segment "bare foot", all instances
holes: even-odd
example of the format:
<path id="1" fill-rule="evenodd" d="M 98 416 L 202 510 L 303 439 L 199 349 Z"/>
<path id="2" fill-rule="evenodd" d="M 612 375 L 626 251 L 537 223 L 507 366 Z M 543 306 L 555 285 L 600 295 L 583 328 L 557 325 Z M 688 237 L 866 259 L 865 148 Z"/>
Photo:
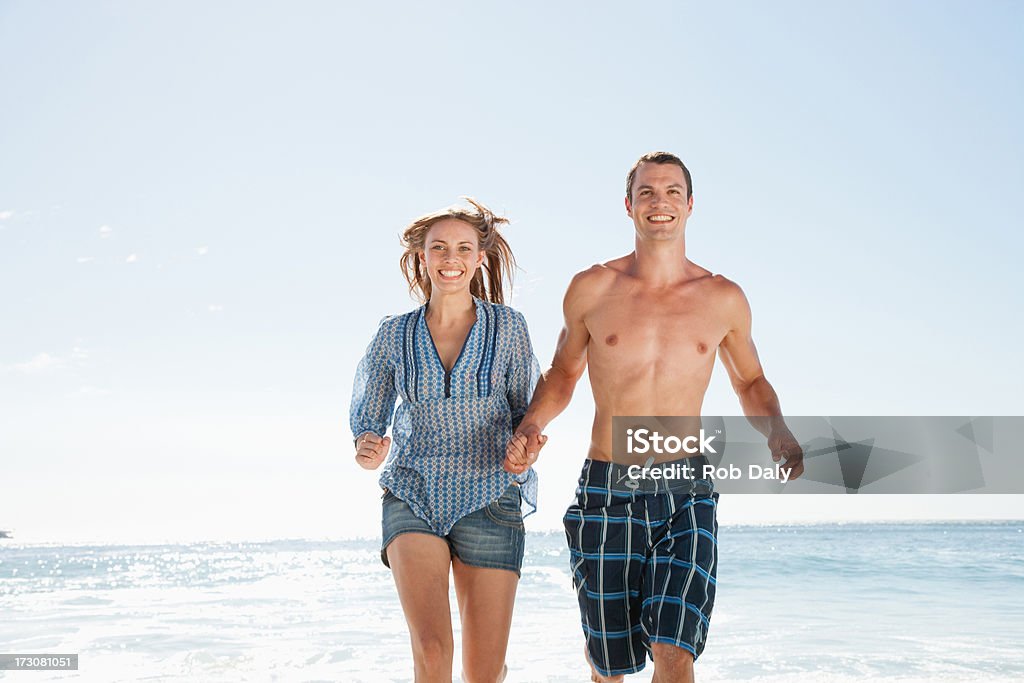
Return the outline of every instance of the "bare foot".
<path id="1" fill-rule="evenodd" d="M 590 667 L 591 671 L 591 681 L 594 683 L 622 683 L 625 676 L 621 675 L 610 677 L 606 677 L 599 673 L 594 666 L 589 654 L 586 644 L 584 647 L 584 653 L 585 659 Z"/>

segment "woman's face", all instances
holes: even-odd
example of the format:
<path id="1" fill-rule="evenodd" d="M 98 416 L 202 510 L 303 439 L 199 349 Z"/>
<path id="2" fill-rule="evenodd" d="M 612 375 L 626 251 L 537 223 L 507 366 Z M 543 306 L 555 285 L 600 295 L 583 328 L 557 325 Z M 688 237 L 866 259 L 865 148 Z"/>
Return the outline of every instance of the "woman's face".
<path id="1" fill-rule="evenodd" d="M 468 289 L 476 270 L 483 262 L 484 252 L 480 249 L 476 230 L 469 224 L 459 219 L 449 218 L 435 223 L 428 232 L 425 239 L 424 249 L 420 256 L 431 282 L 433 292 L 449 294 Z"/>

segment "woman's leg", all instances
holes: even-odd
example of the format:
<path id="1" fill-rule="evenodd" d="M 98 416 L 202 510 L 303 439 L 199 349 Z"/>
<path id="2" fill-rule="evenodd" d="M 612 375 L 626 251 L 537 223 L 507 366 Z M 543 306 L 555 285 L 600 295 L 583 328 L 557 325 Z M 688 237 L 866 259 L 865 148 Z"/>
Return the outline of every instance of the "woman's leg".
<path id="1" fill-rule="evenodd" d="M 392 570 L 402 606 L 410 631 L 416 683 L 452 682 L 453 639 L 449 599 L 449 568 L 451 564 L 450 549 L 445 540 L 432 534 L 420 533 L 403 533 L 395 538 L 386 548 L 387 558 Z"/>
<path id="2" fill-rule="evenodd" d="M 518 577 L 515 572 L 504 569 L 485 568 L 469 566 L 454 558 L 452 562 L 453 571 L 462 627 L 462 639 L 463 679 L 468 683 L 495 683 L 504 679 L 506 653 L 511 624 Z"/>

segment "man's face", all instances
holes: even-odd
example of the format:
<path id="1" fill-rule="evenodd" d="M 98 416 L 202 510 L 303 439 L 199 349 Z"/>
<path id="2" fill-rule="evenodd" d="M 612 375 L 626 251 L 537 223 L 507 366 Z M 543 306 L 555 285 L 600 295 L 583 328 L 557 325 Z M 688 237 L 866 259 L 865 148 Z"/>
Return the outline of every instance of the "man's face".
<path id="1" fill-rule="evenodd" d="M 628 196 L 625 203 L 627 213 L 633 220 L 637 232 L 640 237 L 653 240 L 668 240 L 677 238 L 683 234 L 686 222 L 692 210 L 692 196 L 687 200 L 687 190 L 685 177 L 681 168 L 674 164 L 658 164 L 645 162 L 637 169 L 632 188 L 632 202 Z"/>

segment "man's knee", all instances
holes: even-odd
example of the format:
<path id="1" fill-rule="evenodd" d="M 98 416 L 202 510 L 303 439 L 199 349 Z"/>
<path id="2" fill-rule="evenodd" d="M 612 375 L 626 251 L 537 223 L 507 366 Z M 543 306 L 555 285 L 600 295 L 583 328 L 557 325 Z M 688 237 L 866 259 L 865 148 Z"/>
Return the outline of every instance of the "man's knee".
<path id="1" fill-rule="evenodd" d="M 692 672 L 694 658 L 692 653 L 683 647 L 665 643 L 653 643 L 651 647 L 656 671 L 665 673 L 676 672 Z"/>

